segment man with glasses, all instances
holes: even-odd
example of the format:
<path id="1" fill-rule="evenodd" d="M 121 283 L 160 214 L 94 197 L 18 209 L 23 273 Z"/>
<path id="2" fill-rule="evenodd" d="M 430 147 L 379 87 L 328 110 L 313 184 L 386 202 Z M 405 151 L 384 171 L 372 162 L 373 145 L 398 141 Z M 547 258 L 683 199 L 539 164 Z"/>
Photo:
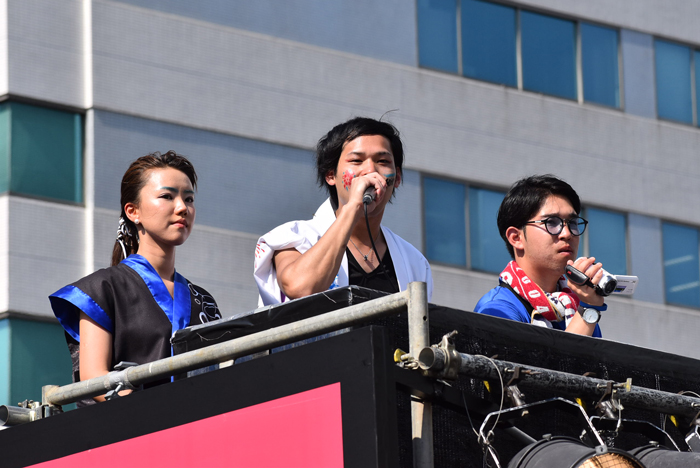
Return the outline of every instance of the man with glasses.
<path id="1" fill-rule="evenodd" d="M 536 175 L 519 180 L 510 188 L 499 209 L 497 221 L 499 231 L 513 260 L 506 267 L 499 277 L 499 285 L 482 297 L 475 307 L 476 312 L 600 338 L 601 334 L 598 324 L 601 315 L 607 308 L 603 297 L 596 294 L 593 287 L 568 284 L 564 275 L 567 263 L 586 274 L 594 286 L 603 278 L 602 264 L 595 262 L 595 258 L 577 258 L 579 242 L 588 222 L 579 216 L 581 207 L 579 197 L 570 185 L 553 175 Z"/>

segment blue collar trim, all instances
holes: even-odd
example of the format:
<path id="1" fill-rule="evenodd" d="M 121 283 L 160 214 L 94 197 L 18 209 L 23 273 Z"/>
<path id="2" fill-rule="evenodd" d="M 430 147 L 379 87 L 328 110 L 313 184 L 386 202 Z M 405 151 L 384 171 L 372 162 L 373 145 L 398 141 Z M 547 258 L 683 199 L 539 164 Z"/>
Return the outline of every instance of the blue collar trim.
<path id="1" fill-rule="evenodd" d="M 172 325 L 172 333 L 188 326 L 190 322 L 191 308 L 191 301 L 188 281 L 178 273 L 174 273 L 174 299 L 170 294 L 162 280 L 154 268 L 144 257 L 137 254 L 133 254 L 120 262 L 131 268 L 138 273 L 145 283 L 156 301 L 168 318 Z"/>

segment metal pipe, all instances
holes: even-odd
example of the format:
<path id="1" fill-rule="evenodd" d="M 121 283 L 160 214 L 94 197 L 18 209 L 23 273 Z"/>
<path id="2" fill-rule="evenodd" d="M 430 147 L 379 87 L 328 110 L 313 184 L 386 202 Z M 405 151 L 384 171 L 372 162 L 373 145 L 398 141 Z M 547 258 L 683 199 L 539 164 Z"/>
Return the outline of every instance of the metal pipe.
<path id="1" fill-rule="evenodd" d="M 408 290 L 295 322 L 168 358 L 110 373 L 103 376 L 47 390 L 44 395 L 42 404 L 64 405 L 86 398 L 104 394 L 122 384 L 127 388 L 131 388 L 171 376 L 286 344 L 291 343 L 328 332 L 359 324 L 370 319 L 398 313 L 408 306 L 411 283 Z"/>
<path id="2" fill-rule="evenodd" d="M 459 373 L 475 378 L 497 380 L 500 372 L 506 382 L 516 367 L 520 367 L 519 387 L 550 391 L 558 395 L 566 395 L 574 397 L 589 397 L 600 398 L 605 394 L 609 381 L 605 380 L 509 362 L 491 359 L 481 356 L 458 353 L 460 357 Z M 700 399 L 636 386 L 617 385 L 616 397 L 623 405 L 668 414 L 688 417 L 695 420 L 700 412 Z M 431 371 L 440 371 L 447 366 L 447 355 L 444 350 L 437 348 L 426 348 L 418 355 L 421 368 Z"/>
<path id="3" fill-rule="evenodd" d="M 426 283 L 410 283 L 408 287 L 408 311 L 409 345 L 410 353 L 416 360 L 421 350 L 430 345 L 427 288 Z M 411 400 L 413 457 L 413 468 L 428 468 L 433 467 L 433 443 L 432 406 L 431 402 Z"/>
<path id="4" fill-rule="evenodd" d="M 33 409 L 13 406 L 4 406 L 0 406 L 0 426 L 12 426 L 22 424 L 33 421 L 32 417 Z"/>

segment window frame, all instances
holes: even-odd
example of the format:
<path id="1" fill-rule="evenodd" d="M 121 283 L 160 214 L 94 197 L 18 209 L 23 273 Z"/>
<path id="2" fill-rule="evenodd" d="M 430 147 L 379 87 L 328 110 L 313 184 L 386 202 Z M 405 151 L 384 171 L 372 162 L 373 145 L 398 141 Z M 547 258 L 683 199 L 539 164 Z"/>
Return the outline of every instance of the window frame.
<path id="1" fill-rule="evenodd" d="M 661 237 L 661 253 L 662 265 L 661 263 L 664 300 L 664 304 L 669 306 L 687 308 L 696 310 L 700 309 L 700 303 L 697 305 L 691 305 L 672 302 L 669 302 L 667 295 L 667 283 L 664 246 L 664 224 L 668 224 L 695 230 L 698 234 L 698 243 L 696 247 L 698 258 L 696 265 L 700 274 L 700 226 L 698 226 L 687 224 L 673 220 L 664 219 L 660 219 Z"/>
<path id="2" fill-rule="evenodd" d="M 474 184 L 467 181 L 426 172 L 421 172 L 421 198 L 422 220 L 421 227 L 423 235 L 423 240 L 422 251 L 426 253 L 426 258 L 431 264 L 464 270 L 490 274 L 497 274 L 501 272 L 496 272 L 479 269 L 473 267 L 473 257 L 471 249 L 471 226 L 470 211 L 469 207 L 470 199 L 469 193 L 470 189 L 484 190 L 501 193 L 505 196 L 508 190 L 501 187 L 492 186 L 485 184 Z M 465 245 L 466 259 L 465 266 L 430 259 L 427 254 L 428 250 L 426 231 L 427 224 L 426 219 L 425 198 L 425 178 L 429 178 L 451 183 L 461 184 L 465 190 L 464 204 L 465 210 L 465 235 L 464 239 Z M 504 252 L 506 252 L 506 246 L 501 246 Z"/>
<path id="3" fill-rule="evenodd" d="M 516 86 L 465 76 L 463 66 L 462 33 L 462 24 L 461 17 L 463 0 L 456 0 L 456 25 L 457 75 L 463 78 L 528 93 L 537 94 L 557 99 L 576 102 L 581 105 L 587 105 L 625 112 L 625 108 L 621 35 L 621 28 L 617 26 L 596 22 L 587 21 L 573 16 L 547 11 L 537 8 L 524 8 L 506 1 L 494 0 L 476 0 L 499 5 L 515 9 L 515 18 Z M 576 97 L 572 99 L 549 93 L 523 89 L 522 28 L 521 11 L 573 22 L 574 26 L 574 49 L 575 81 Z M 619 98 L 618 106 L 611 106 L 601 103 L 586 101 L 584 95 L 581 29 L 583 23 L 615 30 L 617 34 L 617 91 Z M 417 67 L 455 75 L 455 73 L 443 70 L 439 70 L 421 65 L 420 60 L 420 40 L 417 36 L 418 63 Z M 415 2 L 416 20 L 419 21 L 418 0 Z"/>
<path id="4" fill-rule="evenodd" d="M 696 127 L 700 126 L 699 117 L 699 109 L 700 103 L 698 97 L 698 92 L 697 87 L 698 81 L 696 77 L 695 71 L 697 67 L 695 61 L 700 53 L 700 48 L 689 44 L 659 36 L 653 36 L 653 46 L 654 82 L 654 86 L 656 118 L 660 121 L 683 125 Z M 691 122 L 687 122 L 659 116 L 659 100 L 658 85 L 657 62 L 657 41 L 660 41 L 679 46 L 686 47 L 689 49 L 689 75 L 691 103 Z"/>
<path id="5" fill-rule="evenodd" d="M 601 211 L 605 211 L 611 213 L 624 216 L 625 224 L 624 240 L 625 242 L 625 264 L 626 270 L 625 275 L 631 275 L 631 267 L 630 235 L 629 213 L 627 212 L 616 210 L 612 210 L 606 207 L 605 208 L 593 205 L 582 205 L 582 217 L 588 220 L 588 209 L 593 209 Z M 587 257 L 591 257 L 590 246 L 590 227 L 584 233 L 582 241 L 583 244 L 582 255 Z M 615 275 L 620 273 L 612 271 L 606 268 L 609 273 Z"/>

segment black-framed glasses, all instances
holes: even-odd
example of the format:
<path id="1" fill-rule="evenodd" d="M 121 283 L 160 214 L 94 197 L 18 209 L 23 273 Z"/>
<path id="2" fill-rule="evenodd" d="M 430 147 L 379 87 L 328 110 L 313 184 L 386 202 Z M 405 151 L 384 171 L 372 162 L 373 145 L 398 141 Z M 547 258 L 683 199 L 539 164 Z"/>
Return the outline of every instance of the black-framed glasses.
<path id="1" fill-rule="evenodd" d="M 588 221 L 580 217 L 575 217 L 565 220 L 557 216 L 552 216 L 542 220 L 530 221 L 524 224 L 543 224 L 547 232 L 552 235 L 558 235 L 562 232 L 565 222 L 573 236 L 580 236 L 585 231 Z"/>

